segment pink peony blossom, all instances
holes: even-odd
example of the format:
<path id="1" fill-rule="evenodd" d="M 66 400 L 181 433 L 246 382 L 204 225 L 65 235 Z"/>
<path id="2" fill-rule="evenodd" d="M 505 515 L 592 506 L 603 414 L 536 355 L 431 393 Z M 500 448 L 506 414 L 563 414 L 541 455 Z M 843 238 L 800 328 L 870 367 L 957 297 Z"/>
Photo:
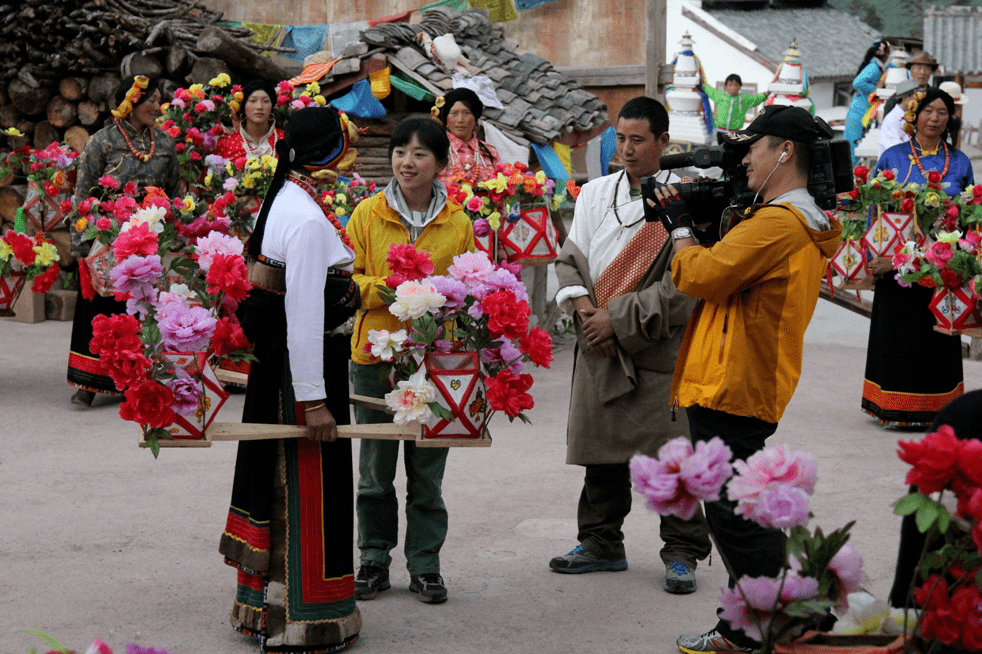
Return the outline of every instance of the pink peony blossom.
<path id="1" fill-rule="evenodd" d="M 504 268 L 498 267 L 485 277 L 483 284 L 484 288 L 480 292 L 480 299 L 498 290 L 507 290 L 513 292 L 519 301 L 529 301 L 527 290 L 522 282 L 510 271 Z"/>
<path id="2" fill-rule="evenodd" d="M 174 352 L 193 352 L 206 351 L 217 322 L 206 309 L 199 307 L 187 307 L 180 303 L 175 302 L 166 305 L 158 315 L 158 325 L 162 338 L 162 344 L 165 351 Z"/>
<path id="3" fill-rule="evenodd" d="M 171 391 L 174 397 L 173 410 L 180 415 L 185 416 L 191 416 L 198 408 L 201 396 L 201 389 L 199 383 L 184 372 L 184 376 L 170 381 L 166 385 Z"/>
<path id="4" fill-rule="evenodd" d="M 215 256 L 220 254 L 231 255 L 241 255 L 243 251 L 243 243 L 240 239 L 226 235 L 218 231 L 210 231 L 208 235 L 197 239 L 194 246 L 199 267 L 206 272 L 211 268 Z"/>
<path id="5" fill-rule="evenodd" d="M 863 561 L 861 556 L 850 544 L 846 542 L 830 561 L 828 568 L 836 577 L 839 584 L 837 608 L 843 612 L 848 611 L 848 595 L 860 591 L 867 577 L 862 570 Z"/>
<path id="6" fill-rule="evenodd" d="M 788 573 L 784 579 L 763 577 L 753 578 L 745 576 L 738 581 L 738 588 L 723 588 L 718 598 L 722 609 L 720 617 L 728 621 L 734 629 L 742 629 L 749 636 L 759 641 L 763 641 L 763 632 L 778 629 L 791 621 L 792 617 L 781 612 L 784 607 L 794 601 L 812 598 L 818 594 L 819 586 L 817 578 L 802 577 L 795 573 Z"/>
<path id="7" fill-rule="evenodd" d="M 737 460 L 734 464 L 737 473 L 730 482 L 728 489 L 729 498 L 738 502 L 736 513 L 750 519 L 754 519 L 761 496 L 771 484 L 786 484 L 802 490 L 808 494 L 812 494 L 817 478 L 817 462 L 811 454 L 804 452 L 796 452 L 792 455 L 787 446 L 783 444 L 775 447 L 768 447 L 754 454 L 746 462 Z"/>
<path id="8" fill-rule="evenodd" d="M 478 212 L 483 208 L 484 204 L 482 198 L 477 196 L 473 196 L 466 204 L 466 210 L 473 212 Z"/>
<path id="9" fill-rule="evenodd" d="M 670 441 L 659 449 L 657 460 L 638 454 L 630 462 L 631 476 L 636 490 L 646 497 L 649 508 L 662 515 L 675 515 L 687 520 L 694 515 L 699 501 L 711 501 L 719 499 L 719 492 L 731 472 L 729 461 L 732 455 L 730 449 L 717 436 L 707 442 L 699 442 L 694 450 L 687 438 L 680 437 Z"/>
<path id="10" fill-rule="evenodd" d="M 473 222 L 474 235 L 477 237 L 485 237 L 490 235 L 492 231 L 488 219 L 481 218 Z"/>
<path id="11" fill-rule="evenodd" d="M 448 269 L 448 273 L 456 279 L 463 282 L 469 286 L 474 286 L 483 281 L 494 271 L 494 265 L 483 252 L 469 252 L 454 256 L 453 263 Z"/>
<path id="12" fill-rule="evenodd" d="M 521 350 L 509 339 L 505 339 L 501 346 L 497 348 L 487 348 L 480 350 L 480 358 L 483 363 L 502 368 L 506 367 L 517 375 L 524 371 L 523 354 Z"/>
<path id="13" fill-rule="evenodd" d="M 752 515 L 745 516 L 753 519 L 762 526 L 772 528 L 788 528 L 798 525 L 803 525 L 807 523 L 809 516 L 809 495 L 802 489 L 786 484 L 775 483 L 768 486 L 759 496 Z"/>
<path id="14" fill-rule="evenodd" d="M 136 256 L 131 256 L 119 263 L 110 271 L 110 275 L 117 299 L 127 300 L 127 312 L 131 315 L 138 313 L 144 313 L 148 310 L 146 303 L 155 301 L 158 293 L 157 285 L 162 275 L 163 266 L 159 255 L 155 254 L 146 257 Z"/>
<path id="15" fill-rule="evenodd" d="M 951 244 L 939 241 L 932 244 L 927 250 L 924 255 L 924 259 L 933 265 L 941 269 L 944 269 L 953 256 L 953 252 Z"/>
<path id="16" fill-rule="evenodd" d="M 450 311 L 456 311 L 464 306 L 468 294 L 468 290 L 464 283 L 452 277 L 442 276 L 433 276 L 428 279 L 436 288 L 438 292 L 447 299 L 443 307 Z"/>

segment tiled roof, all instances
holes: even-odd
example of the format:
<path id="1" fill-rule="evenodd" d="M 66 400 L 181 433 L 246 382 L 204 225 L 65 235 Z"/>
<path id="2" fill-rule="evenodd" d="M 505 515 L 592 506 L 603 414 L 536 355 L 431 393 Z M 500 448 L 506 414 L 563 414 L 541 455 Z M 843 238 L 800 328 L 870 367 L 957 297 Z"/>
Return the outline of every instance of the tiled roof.
<path id="1" fill-rule="evenodd" d="M 783 61 L 783 56 L 792 39 L 796 39 L 800 50 L 802 63 L 810 79 L 852 79 L 866 51 L 874 40 L 880 37 L 879 32 L 851 14 L 831 7 L 739 10 L 703 8 L 705 12 L 756 45 L 760 53 L 776 66 Z"/>
<path id="2" fill-rule="evenodd" d="M 924 49 L 951 72 L 970 73 L 982 73 L 982 8 L 963 6 L 952 6 L 947 8 L 927 7 L 924 16 Z"/>
<path id="3" fill-rule="evenodd" d="M 483 117 L 511 136 L 541 144 L 552 141 L 569 132 L 585 132 L 599 127 L 607 121 L 606 105 L 571 78 L 559 72 L 546 60 L 532 53 L 518 53 L 518 43 L 504 38 L 504 30 L 501 25 L 491 23 L 485 10 L 469 9 L 461 13 L 447 7 L 435 7 L 425 11 L 420 24 L 392 23 L 380 24 L 361 33 L 360 39 L 372 49 L 366 54 L 382 52 L 390 59 L 396 59 L 434 87 L 446 91 L 452 89 L 451 79 L 425 56 L 415 40 L 417 34 L 423 30 L 432 37 L 452 33 L 473 68 L 494 81 L 497 94 L 504 108 L 485 107 Z"/>

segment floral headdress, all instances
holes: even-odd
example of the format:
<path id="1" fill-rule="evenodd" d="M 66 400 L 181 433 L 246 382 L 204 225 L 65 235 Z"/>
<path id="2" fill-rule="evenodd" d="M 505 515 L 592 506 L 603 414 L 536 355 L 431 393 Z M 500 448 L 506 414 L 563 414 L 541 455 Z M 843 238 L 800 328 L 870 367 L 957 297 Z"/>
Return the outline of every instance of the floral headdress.
<path id="1" fill-rule="evenodd" d="M 117 108 L 110 111 L 114 117 L 120 119 L 125 119 L 132 113 L 134 106 L 138 104 L 142 96 L 150 81 L 148 77 L 140 75 L 135 77 L 133 84 L 130 89 L 126 92 L 125 99 L 121 102 Z"/>
<path id="2" fill-rule="evenodd" d="M 440 113 L 445 104 L 445 97 L 441 95 L 436 97 L 434 104 L 430 111 L 431 115 L 435 120 L 439 120 Z"/>
<path id="3" fill-rule="evenodd" d="M 904 122 L 903 129 L 912 139 L 916 131 L 917 113 L 920 102 L 927 96 L 924 90 L 915 92 L 907 110 L 902 117 Z"/>

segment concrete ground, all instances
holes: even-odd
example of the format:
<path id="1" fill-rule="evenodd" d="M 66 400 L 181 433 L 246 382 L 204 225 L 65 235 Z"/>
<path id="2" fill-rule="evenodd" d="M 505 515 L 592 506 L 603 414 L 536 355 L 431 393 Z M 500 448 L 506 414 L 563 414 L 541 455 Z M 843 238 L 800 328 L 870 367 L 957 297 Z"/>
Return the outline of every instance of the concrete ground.
<path id="1" fill-rule="evenodd" d="M 70 323 L 48 322 L 32 325 L 0 322 L 0 654 L 23 654 L 41 642 L 13 628 L 40 628 L 82 652 L 94 638 L 103 638 L 120 654 L 129 641 L 166 648 L 172 654 L 234 654 L 258 651 L 256 643 L 232 631 L 228 624 L 236 577 L 216 551 L 230 496 L 235 446 L 219 442 L 209 449 L 163 450 L 158 460 L 137 447 L 136 427 L 118 418 L 116 403 L 100 400 L 88 411 L 71 406 L 65 380 Z M 421 652 L 456 654 L 496 652 L 551 654 L 602 652 L 671 654 L 678 634 L 703 632 L 715 622 L 714 607 L 726 574 L 717 555 L 698 567 L 699 592 L 686 596 L 670 596 L 661 589 L 664 570 L 659 558 L 658 518 L 638 501 L 625 526 L 630 569 L 624 572 L 566 576 L 549 571 L 547 561 L 575 545 L 575 513 L 582 472 L 565 464 L 565 428 L 572 355 L 568 342 L 559 347 L 552 370 L 537 370 L 532 427 L 499 419 L 493 424 L 494 445 L 488 449 L 461 448 L 451 452 L 444 486 L 452 524 L 441 562 L 451 599 L 442 606 L 423 605 L 410 596 L 404 556 L 395 551 L 392 590 L 361 606 L 365 625 L 354 651 L 378 654 Z M 856 519 L 852 542 L 864 557 L 869 591 L 884 598 L 891 583 L 899 523 L 889 505 L 905 493 L 905 466 L 895 455 L 897 440 L 918 435 L 886 431 L 859 410 L 868 320 L 822 301 L 807 333 L 803 377 L 773 440 L 813 452 L 819 460 L 819 481 L 813 501 L 814 524 L 830 530 Z M 982 362 L 965 361 L 966 389 L 982 388 Z M 242 395 L 232 397 L 219 419 L 237 421 L 242 409 Z"/>

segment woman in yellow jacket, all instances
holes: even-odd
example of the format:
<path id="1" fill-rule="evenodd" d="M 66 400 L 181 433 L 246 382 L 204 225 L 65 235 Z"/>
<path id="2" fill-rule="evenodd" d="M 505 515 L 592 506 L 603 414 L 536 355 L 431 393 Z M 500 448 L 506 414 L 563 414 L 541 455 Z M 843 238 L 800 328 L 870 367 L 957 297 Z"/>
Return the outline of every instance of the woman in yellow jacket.
<path id="1" fill-rule="evenodd" d="M 388 378 L 391 366 L 372 356 L 367 346 L 370 329 L 395 331 L 403 327 L 388 309 L 378 293 L 392 271 L 386 261 L 391 245 L 410 244 L 430 254 L 436 275 L 445 274 L 455 255 L 474 250 L 473 227 L 463 210 L 448 197 L 445 186 L 435 178 L 448 163 L 449 141 L 443 128 L 430 118 L 417 118 L 400 122 L 392 136 L 389 149 L 394 178 L 383 191 L 357 205 L 347 228 L 356 254 L 353 277 L 361 289 L 362 303 L 353 333 L 351 376 L 356 394 L 382 398 L 391 388 Z M 407 440 L 404 449 L 407 489 L 405 552 L 410 578 L 409 589 L 424 603 L 443 603 L 448 594 L 440 573 L 439 553 L 447 533 L 448 515 L 442 496 L 442 482 L 448 450 L 444 448 L 419 448 Z M 393 484 L 398 459 L 399 441 L 361 440 L 359 469 L 360 475 L 356 502 L 360 567 L 355 580 L 355 596 L 364 601 L 391 587 L 389 580 L 390 551 L 397 545 L 398 502 Z M 356 420 L 359 424 L 389 422 L 391 417 L 377 411 L 356 408 Z"/>

